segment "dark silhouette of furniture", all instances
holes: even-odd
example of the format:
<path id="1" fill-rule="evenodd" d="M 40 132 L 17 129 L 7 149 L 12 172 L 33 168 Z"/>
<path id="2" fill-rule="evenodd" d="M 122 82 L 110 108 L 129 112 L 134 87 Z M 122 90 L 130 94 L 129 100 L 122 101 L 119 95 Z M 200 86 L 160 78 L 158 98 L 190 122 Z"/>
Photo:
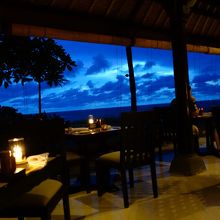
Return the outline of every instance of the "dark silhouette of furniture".
<path id="1" fill-rule="evenodd" d="M 43 220 L 51 220 L 51 214 L 54 209 L 60 200 L 63 199 L 64 213 L 64 219 L 69 220 L 70 216 L 68 196 L 65 192 L 64 185 L 60 181 L 52 179 L 47 179 L 36 186 L 28 192 L 25 193 L 19 197 L 15 198 L 14 202 L 5 209 L 1 210 L 0 214 L 0 218 L 12 218 L 10 217 L 18 218 L 18 220 L 24 220 L 24 217 L 39 217 Z"/>
<path id="2" fill-rule="evenodd" d="M 178 147 L 177 144 L 177 134 L 176 132 L 177 126 L 182 126 L 177 124 L 176 119 L 176 112 L 175 106 L 168 106 L 164 107 L 159 107 L 154 109 L 155 112 L 159 121 L 159 137 L 160 135 L 158 147 L 159 149 L 159 158 L 162 162 L 163 158 L 162 157 L 163 152 L 163 148 L 162 150 L 164 144 L 172 144 L 174 153 L 176 153 Z M 198 128 L 194 125 L 193 126 L 192 124 L 193 140 L 193 151 L 197 153 L 199 153 L 199 133 L 197 132 Z M 196 116 L 192 119 L 193 125 L 196 120 Z"/>
<path id="3" fill-rule="evenodd" d="M 68 157 L 73 157 L 81 159 L 80 174 L 80 181 L 86 191 L 89 192 L 96 187 L 94 183 L 95 183 L 95 179 L 91 174 L 95 169 L 95 159 L 101 155 L 119 148 L 119 141 L 120 127 L 112 127 L 112 128 L 105 130 L 96 129 L 96 130 L 79 133 L 80 129 L 83 129 L 84 132 L 86 128 L 71 128 L 71 131 L 67 131 L 65 137 L 66 145 L 68 145 L 67 156 L 67 164 L 68 162 Z"/>
<path id="4" fill-rule="evenodd" d="M 50 156 L 54 156 L 62 154 L 66 160 L 64 160 L 65 166 L 66 177 L 68 178 L 67 183 L 70 183 L 70 178 L 69 172 L 73 169 L 77 169 L 80 167 L 79 174 L 80 172 L 83 188 L 86 188 L 87 192 L 89 191 L 87 185 L 88 180 L 85 174 L 87 169 L 86 162 L 85 158 L 77 153 L 69 152 L 65 144 L 64 137 L 64 121 L 62 118 L 50 117 L 31 117 L 29 118 L 24 118 L 8 122 L 4 120 L 4 123 L 0 125 L 0 137 L 1 149 L 3 150 L 7 149 L 8 145 L 8 140 L 17 137 L 23 137 L 25 142 L 27 156 L 32 155 L 48 152 L 50 153 Z M 71 189 L 70 184 L 68 184 L 68 188 Z"/>
<path id="5" fill-rule="evenodd" d="M 67 177 L 69 185 L 69 192 L 72 193 L 73 193 L 78 190 L 86 190 L 87 194 L 88 193 L 91 191 L 89 181 L 89 165 L 87 160 L 84 156 L 72 151 L 67 151 L 66 154 L 66 162 L 67 164 L 66 169 Z M 78 189 L 71 186 L 71 181 L 72 173 L 78 177 L 80 182 L 80 188 Z M 77 168 L 77 173 L 74 172 Z M 73 173 L 72 171 L 73 170 Z"/>
<path id="6" fill-rule="evenodd" d="M 220 106 L 213 106 L 211 110 L 213 118 L 213 127 L 216 129 L 219 134 L 220 134 Z"/>
<path id="7" fill-rule="evenodd" d="M 64 123 L 62 119 L 49 119 L 45 120 L 37 119 L 23 121 L 18 124 L 13 124 L 11 128 L 8 129 L 8 136 L 14 137 L 23 136 L 26 142 L 27 155 L 40 154 L 40 153 L 49 152 L 49 156 L 60 157 L 60 163 L 48 170 L 36 171 L 36 172 L 42 172 L 46 180 L 39 182 L 38 176 L 30 173 L 25 184 L 29 185 L 29 181 L 35 181 L 37 185 L 25 193 L 16 198 L 16 201 L 0 212 L 0 217 L 18 217 L 19 220 L 23 219 L 28 216 L 33 217 L 39 217 L 43 220 L 47 220 L 51 219 L 51 213 L 60 200 L 63 199 L 64 213 L 65 220 L 69 220 L 70 218 L 69 201 L 67 189 L 66 161 L 65 149 L 63 145 L 64 135 Z"/>
<path id="8" fill-rule="evenodd" d="M 117 168 L 120 172 L 124 203 L 125 208 L 129 207 L 128 191 L 127 184 L 126 172 L 128 169 L 129 173 L 130 184 L 132 187 L 134 183 L 133 172 L 133 168 L 148 165 L 150 166 L 152 182 L 153 193 L 154 197 L 158 196 L 156 171 L 155 164 L 154 150 L 157 144 L 158 140 L 158 129 L 154 112 L 152 110 L 147 112 L 132 112 L 122 113 L 121 118 L 121 138 L 120 151 L 117 151 L 105 154 L 99 157 L 96 161 L 96 168 L 97 184 L 98 196 L 101 196 L 105 191 L 109 184 L 109 172 L 110 168 Z"/>
<path id="9" fill-rule="evenodd" d="M 163 149 L 162 149 L 164 144 L 172 144 L 174 152 L 176 152 L 177 143 L 176 138 L 176 118 L 174 110 L 170 107 L 169 106 L 167 107 L 159 107 L 154 109 L 155 112 L 157 116 L 159 123 L 159 139 L 158 148 L 159 158 L 161 162 L 162 160 L 162 154 Z"/>

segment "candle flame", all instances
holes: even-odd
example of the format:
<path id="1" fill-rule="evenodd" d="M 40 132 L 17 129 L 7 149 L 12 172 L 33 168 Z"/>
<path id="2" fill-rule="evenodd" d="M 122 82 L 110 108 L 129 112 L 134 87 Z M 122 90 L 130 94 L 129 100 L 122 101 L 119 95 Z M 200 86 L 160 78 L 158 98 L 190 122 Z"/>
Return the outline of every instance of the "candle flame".
<path id="1" fill-rule="evenodd" d="M 13 151 L 13 155 L 15 158 L 16 162 L 21 162 L 22 160 L 22 148 L 20 146 L 16 145 L 15 147 L 14 145 Z"/>

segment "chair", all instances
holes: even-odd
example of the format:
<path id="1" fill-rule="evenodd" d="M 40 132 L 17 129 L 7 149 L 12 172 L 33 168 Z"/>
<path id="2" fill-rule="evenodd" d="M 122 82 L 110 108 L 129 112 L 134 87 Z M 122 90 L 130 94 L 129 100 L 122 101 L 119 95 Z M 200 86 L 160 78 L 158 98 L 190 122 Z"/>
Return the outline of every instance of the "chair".
<path id="1" fill-rule="evenodd" d="M 79 168 L 79 175 L 80 185 L 80 189 L 86 190 L 87 194 L 88 193 L 92 190 L 90 190 L 89 179 L 90 178 L 89 173 L 89 165 L 87 160 L 84 156 L 72 151 L 67 151 L 66 154 L 66 170 L 69 187 L 68 186 L 70 194 L 71 193 L 75 192 L 74 191 L 71 186 L 70 182 L 71 178 L 71 171 L 77 167 Z"/>
<path id="2" fill-rule="evenodd" d="M 1 210 L 0 217 L 16 217 L 20 220 L 24 219 L 24 217 L 39 217 L 43 220 L 51 220 L 51 213 L 55 207 L 61 199 L 63 200 L 64 212 L 65 220 L 70 220 L 69 200 L 66 185 L 67 187 L 66 165 L 66 161 L 65 150 L 63 145 L 64 129 L 64 124 L 62 119 L 34 120 L 23 121 L 23 124 L 18 124 L 16 125 L 18 133 L 13 133 L 13 135 L 21 135 L 25 138 L 26 142 L 27 150 L 27 154 L 37 154 L 45 152 L 49 152 L 51 156 L 59 156 L 61 160 L 60 166 L 56 168 L 60 172 L 54 171 L 50 173 L 50 178 L 57 178 L 61 180 L 53 179 L 47 179 L 43 181 L 38 185 L 30 190 L 29 192 L 22 194 L 22 196 L 16 199 L 7 209 Z M 53 176 L 53 173 L 60 174 L 59 176 Z"/>
<path id="3" fill-rule="evenodd" d="M 156 116 L 159 120 L 159 136 L 160 136 L 158 145 L 159 149 L 159 158 L 161 162 L 162 160 L 162 146 L 167 143 L 170 144 L 170 142 L 173 146 L 174 153 L 176 153 L 177 149 L 177 129 L 176 115 L 174 106 L 169 106 L 167 107 L 159 107 L 154 109 L 155 112 L 157 116 Z M 198 128 L 194 125 L 192 125 L 193 137 L 193 147 L 194 151 L 198 153 L 199 151 L 199 133 Z"/>
<path id="4" fill-rule="evenodd" d="M 220 106 L 213 106 L 211 110 L 213 117 L 212 122 L 213 124 L 212 123 L 212 128 L 216 129 L 219 134 L 220 134 Z"/>
<path id="5" fill-rule="evenodd" d="M 175 153 L 177 145 L 176 136 L 176 123 L 175 116 L 173 110 L 169 107 L 158 107 L 154 109 L 156 115 L 159 120 L 159 136 L 160 136 L 158 145 L 159 151 L 159 158 L 161 162 L 162 160 L 162 146 L 167 143 L 170 144 L 170 142 L 173 146 L 174 151 Z"/>
<path id="6" fill-rule="evenodd" d="M 1 209 L 0 218 L 18 218 L 18 220 L 24 220 L 24 217 L 39 217 L 43 220 L 51 220 L 51 214 L 53 210 L 61 199 L 63 199 L 64 213 L 64 220 L 70 220 L 70 214 L 68 196 L 65 192 L 65 187 L 60 181 L 52 179 L 47 179 L 39 184 L 39 185 L 35 187 L 30 191 L 24 194 L 20 197 L 16 199 L 14 203 L 7 208 L 2 210 Z"/>
<path id="7" fill-rule="evenodd" d="M 109 183 L 109 179 L 108 172 L 110 168 L 116 168 L 120 171 L 121 177 L 121 181 L 123 194 L 124 206 L 125 208 L 129 207 L 129 203 L 128 194 L 126 173 L 127 169 L 129 172 L 130 186 L 132 187 L 134 182 L 133 177 L 133 168 L 142 166 L 149 165 L 151 170 L 152 185 L 154 198 L 158 197 L 157 183 L 155 162 L 154 153 L 154 149 L 157 142 L 158 135 L 157 134 L 157 126 L 155 122 L 154 112 L 151 111 L 147 112 L 132 112 L 122 113 L 121 118 L 121 140 L 120 151 L 117 151 L 105 154 L 96 159 L 97 188 L 98 192 L 98 196 L 101 196 L 104 192 Z"/>

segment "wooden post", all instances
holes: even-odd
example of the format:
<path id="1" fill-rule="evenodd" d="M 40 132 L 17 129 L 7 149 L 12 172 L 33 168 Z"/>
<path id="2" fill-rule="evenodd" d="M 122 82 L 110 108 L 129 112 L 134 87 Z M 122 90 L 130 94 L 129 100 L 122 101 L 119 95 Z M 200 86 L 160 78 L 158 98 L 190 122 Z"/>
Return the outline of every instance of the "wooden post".
<path id="1" fill-rule="evenodd" d="M 188 70 L 188 63 L 186 43 L 185 26 L 185 16 L 183 12 L 183 0 L 169 0 L 170 5 L 169 6 L 170 21 L 172 33 L 172 47 L 173 53 L 174 75 L 176 97 L 177 111 L 176 117 L 177 125 L 177 153 L 174 158 L 171 164 L 170 171 L 175 173 L 188 175 L 192 175 L 200 172 L 206 169 L 204 163 L 200 157 L 194 153 L 193 144 L 192 119 L 190 115 L 189 104 L 188 87 L 189 83 Z"/>
<path id="2" fill-rule="evenodd" d="M 130 86 L 131 102 L 131 111 L 137 112 L 135 111 L 137 111 L 136 94 L 136 89 L 134 73 L 132 57 L 132 51 L 131 46 L 127 46 L 126 49 L 127 60 L 129 72 L 129 80 Z"/>

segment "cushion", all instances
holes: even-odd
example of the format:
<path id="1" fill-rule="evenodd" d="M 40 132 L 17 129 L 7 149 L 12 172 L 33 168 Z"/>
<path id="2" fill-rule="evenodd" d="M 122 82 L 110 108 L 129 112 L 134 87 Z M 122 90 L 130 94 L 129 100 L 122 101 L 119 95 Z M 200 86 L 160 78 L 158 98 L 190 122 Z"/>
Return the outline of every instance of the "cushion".
<path id="1" fill-rule="evenodd" d="M 66 152 L 66 158 L 67 162 L 76 161 L 77 160 L 81 160 L 82 158 L 83 157 L 74 152 Z"/>
<path id="2" fill-rule="evenodd" d="M 47 206 L 50 202 L 54 203 L 54 200 L 57 200 L 57 196 L 61 191 L 63 186 L 61 182 L 56 180 L 50 179 L 46 179 L 48 180 L 45 180 L 28 192 L 23 194 L 22 196 L 15 200 L 15 202 L 9 207 L 8 208 L 1 211 L 0 216 L 15 216 L 19 213 L 25 213 L 22 215 L 27 216 L 32 214 L 36 215 L 40 213 L 44 208 L 47 208 Z"/>
<path id="3" fill-rule="evenodd" d="M 98 159 L 98 160 L 107 162 L 111 163 L 115 163 L 119 164 L 120 162 L 120 151 L 114 151 L 116 152 L 112 152 L 101 155 Z"/>

